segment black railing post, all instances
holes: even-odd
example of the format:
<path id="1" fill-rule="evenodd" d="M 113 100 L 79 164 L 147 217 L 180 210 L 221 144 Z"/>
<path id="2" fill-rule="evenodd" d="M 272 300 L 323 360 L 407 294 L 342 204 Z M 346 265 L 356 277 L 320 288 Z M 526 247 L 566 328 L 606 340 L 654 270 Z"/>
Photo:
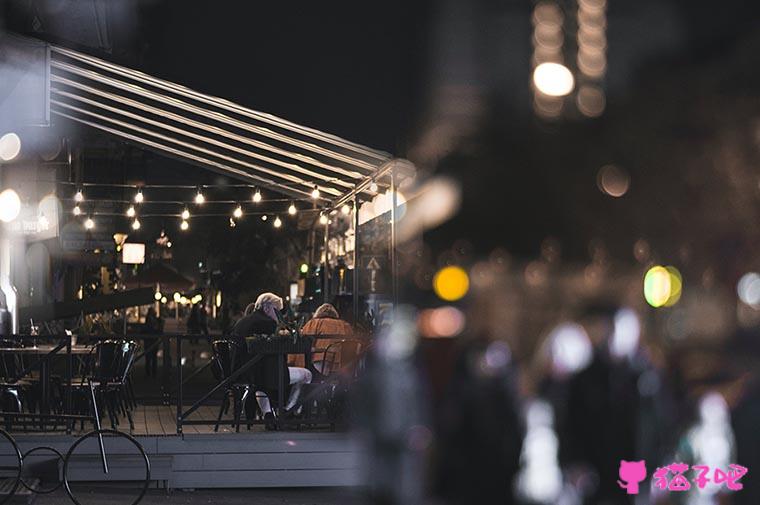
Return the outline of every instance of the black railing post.
<path id="1" fill-rule="evenodd" d="M 163 358 L 162 364 L 163 368 L 162 379 L 162 405 L 171 405 L 171 400 L 170 370 L 171 364 L 170 358 L 171 352 L 171 342 L 168 336 L 162 336 Z"/>
<path id="2" fill-rule="evenodd" d="M 182 414 L 183 390 L 182 349 L 182 336 L 177 336 L 177 403 L 177 434 L 182 436 L 182 421 L 183 423 Z"/>
<path id="3" fill-rule="evenodd" d="M 69 334 L 68 339 L 66 353 L 67 351 L 67 386 L 65 404 L 65 414 L 69 415 L 72 414 L 72 377 L 73 373 L 72 350 L 72 338 Z M 66 430 L 67 434 L 71 434 L 73 427 L 73 420 L 67 420 Z"/>

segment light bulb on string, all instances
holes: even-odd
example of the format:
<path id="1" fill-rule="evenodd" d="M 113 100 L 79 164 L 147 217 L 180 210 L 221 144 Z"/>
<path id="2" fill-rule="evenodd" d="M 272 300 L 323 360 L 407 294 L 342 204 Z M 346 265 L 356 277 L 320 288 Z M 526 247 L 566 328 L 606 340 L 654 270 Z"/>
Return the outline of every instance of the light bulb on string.
<path id="1" fill-rule="evenodd" d="M 328 217 L 325 213 L 321 213 L 319 217 L 319 220 L 320 224 L 324 225 L 328 224 Z"/>
<path id="2" fill-rule="evenodd" d="M 80 216 L 82 212 L 80 207 L 77 204 L 73 209 L 73 211 L 72 211 L 75 216 Z"/>
<path id="3" fill-rule="evenodd" d="M 80 203 L 84 201 L 84 197 L 83 192 L 81 188 L 79 188 L 75 194 L 74 197 L 75 202 Z"/>
<path id="4" fill-rule="evenodd" d="M 241 205 L 239 205 L 234 209 L 233 214 L 234 218 L 238 219 L 242 217 L 243 215 L 243 210 Z"/>
<path id="5" fill-rule="evenodd" d="M 126 212 L 126 216 L 131 218 L 135 216 L 136 215 L 136 211 L 134 206 L 131 205 L 127 210 Z"/>
<path id="6" fill-rule="evenodd" d="M 139 188 L 134 197 L 134 202 L 138 204 L 142 203 L 144 200 L 144 196 L 142 192 Z"/>
<path id="7" fill-rule="evenodd" d="M 318 199 L 320 196 L 320 191 L 318 187 L 318 186 L 315 185 L 314 188 L 311 193 L 311 197 L 314 199 Z"/>
<path id="8" fill-rule="evenodd" d="M 261 193 L 259 189 L 256 189 L 253 195 L 252 199 L 254 203 L 258 203 L 261 202 L 262 198 L 262 197 Z"/>
<path id="9" fill-rule="evenodd" d="M 273 222 L 273 226 L 276 228 L 280 228 L 282 226 L 282 222 L 278 215 Z"/>
<path id="10" fill-rule="evenodd" d="M 344 204 L 341 209 L 341 212 L 345 215 L 349 215 L 351 211 L 351 207 L 347 204 Z"/>
<path id="11" fill-rule="evenodd" d="M 262 215 L 261 218 L 262 221 L 267 221 L 268 217 L 267 215 Z"/>
<path id="12" fill-rule="evenodd" d="M 188 220 L 190 217 L 190 213 L 188 209 L 186 208 L 182 211 L 181 216 L 181 218 L 184 220 Z"/>
<path id="13" fill-rule="evenodd" d="M 89 217 L 85 220 L 84 225 L 85 229 L 89 230 L 94 229 L 95 225 L 95 224 L 94 220 L 90 217 Z"/>
<path id="14" fill-rule="evenodd" d="M 369 190 L 374 193 L 376 193 L 378 190 L 378 186 L 376 182 L 374 181 L 372 181 L 369 187 Z"/>
<path id="15" fill-rule="evenodd" d="M 205 201 L 205 197 L 202 192 L 200 188 L 199 188 L 194 200 L 197 205 L 202 205 Z"/>
<path id="16" fill-rule="evenodd" d="M 180 225 L 180 229 L 183 231 L 185 231 L 189 229 L 189 225 L 188 221 L 184 220 L 182 220 Z"/>
<path id="17" fill-rule="evenodd" d="M 294 203 L 292 201 L 288 209 L 288 213 L 291 215 L 295 215 L 297 213 L 297 209 Z"/>
<path id="18" fill-rule="evenodd" d="M 132 229 L 136 231 L 140 229 L 141 228 L 141 224 L 139 220 L 137 219 L 136 219 L 132 222 L 132 226 L 131 224 Z"/>
<path id="19" fill-rule="evenodd" d="M 236 223 L 234 219 L 233 218 L 229 218 L 229 224 L 230 228 L 234 228 L 236 227 Z"/>

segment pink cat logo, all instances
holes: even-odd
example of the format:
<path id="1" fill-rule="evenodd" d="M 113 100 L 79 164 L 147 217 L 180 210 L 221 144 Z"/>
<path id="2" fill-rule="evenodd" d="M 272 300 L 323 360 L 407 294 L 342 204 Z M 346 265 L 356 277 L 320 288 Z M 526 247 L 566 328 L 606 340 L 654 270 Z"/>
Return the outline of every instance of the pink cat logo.
<path id="1" fill-rule="evenodd" d="M 620 462 L 619 474 L 620 480 L 617 481 L 619 486 L 627 491 L 627 494 L 631 495 L 635 495 L 639 493 L 639 483 L 643 481 L 646 478 L 647 472 L 644 460 L 631 462 L 622 460 Z"/>

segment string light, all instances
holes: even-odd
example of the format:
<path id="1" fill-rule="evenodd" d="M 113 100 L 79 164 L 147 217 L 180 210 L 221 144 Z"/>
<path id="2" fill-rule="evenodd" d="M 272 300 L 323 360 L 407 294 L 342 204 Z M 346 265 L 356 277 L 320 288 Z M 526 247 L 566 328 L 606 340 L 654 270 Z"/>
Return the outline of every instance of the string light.
<path id="1" fill-rule="evenodd" d="M 201 205 L 205 202 L 205 197 L 202 192 L 199 188 L 194 200 L 196 204 Z"/>
<path id="2" fill-rule="evenodd" d="M 314 199 L 318 199 L 320 196 L 320 191 L 318 187 L 318 186 L 315 185 L 313 190 L 311 193 L 311 197 Z"/>
<path id="3" fill-rule="evenodd" d="M 375 193 L 378 191 L 378 187 L 377 183 L 373 181 L 370 185 L 369 188 L 369 190 L 374 193 Z"/>
<path id="4" fill-rule="evenodd" d="M 144 196 L 142 192 L 142 190 L 138 189 L 138 190 L 134 197 L 134 202 L 139 204 L 143 202 L 144 200 Z"/>
<path id="5" fill-rule="evenodd" d="M 188 220 L 190 217 L 190 213 L 188 209 L 186 208 L 182 211 L 181 216 L 181 218 L 184 220 Z"/>
<path id="6" fill-rule="evenodd" d="M 78 189 L 74 196 L 74 198 L 75 202 L 80 203 L 84 201 L 84 197 L 83 193 L 81 189 Z"/>
<path id="7" fill-rule="evenodd" d="M 282 222 L 278 215 L 274 220 L 273 225 L 276 228 L 280 228 L 282 224 Z"/>
<path id="8" fill-rule="evenodd" d="M 180 225 L 180 229 L 183 231 L 185 231 L 189 229 L 189 225 L 188 221 L 184 220 L 183 219 Z"/>
<path id="9" fill-rule="evenodd" d="M 229 225 L 231 228 L 235 228 L 236 227 L 236 223 L 234 219 L 233 218 L 229 218 Z"/>
<path id="10" fill-rule="evenodd" d="M 347 204 L 344 204 L 341 209 L 341 212 L 345 215 L 349 215 L 351 211 L 351 207 Z"/>
<path id="11" fill-rule="evenodd" d="M 267 221 L 268 217 L 267 215 L 262 215 L 261 218 L 262 221 Z"/>
<path id="12" fill-rule="evenodd" d="M 261 193 L 259 189 L 256 189 L 253 195 L 252 199 L 254 203 L 258 203 L 261 202 L 262 198 L 262 197 Z"/>
<path id="13" fill-rule="evenodd" d="M 130 206 L 127 210 L 126 213 L 127 217 L 133 218 L 136 214 L 136 211 L 134 206 Z"/>
<path id="14" fill-rule="evenodd" d="M 241 205 L 239 205 L 234 209 L 233 214 L 233 216 L 238 219 L 242 217 L 243 215 L 243 210 Z"/>
<path id="15" fill-rule="evenodd" d="M 137 219 L 135 219 L 132 223 L 131 228 L 136 231 L 140 229 L 141 225 L 140 221 Z"/>
<path id="16" fill-rule="evenodd" d="M 73 209 L 73 211 L 72 211 L 75 216 L 80 216 L 81 214 L 81 209 L 77 204 Z"/>
<path id="17" fill-rule="evenodd" d="M 95 223 L 93 219 L 90 217 L 88 217 L 85 221 L 84 223 L 85 229 L 90 230 L 94 228 L 95 227 Z"/>
<path id="18" fill-rule="evenodd" d="M 319 219 L 320 224 L 324 225 L 328 224 L 328 218 L 326 214 L 325 213 L 321 213 Z"/>
<path id="19" fill-rule="evenodd" d="M 297 213 L 297 209 L 294 203 L 292 201 L 288 209 L 288 213 L 291 215 L 295 215 Z"/>

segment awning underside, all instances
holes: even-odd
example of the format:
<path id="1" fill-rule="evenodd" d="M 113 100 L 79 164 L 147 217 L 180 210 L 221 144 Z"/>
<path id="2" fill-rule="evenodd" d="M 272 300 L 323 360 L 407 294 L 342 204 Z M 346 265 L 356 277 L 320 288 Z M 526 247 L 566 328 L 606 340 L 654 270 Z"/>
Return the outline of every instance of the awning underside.
<path id="1" fill-rule="evenodd" d="M 296 197 L 308 198 L 316 184 L 324 200 L 334 201 L 371 177 L 392 158 L 388 153 L 379 151 L 205 94 L 65 48 L 51 46 L 51 112 L 55 114 L 114 135 L 152 150 L 221 172 L 238 179 Z"/>

